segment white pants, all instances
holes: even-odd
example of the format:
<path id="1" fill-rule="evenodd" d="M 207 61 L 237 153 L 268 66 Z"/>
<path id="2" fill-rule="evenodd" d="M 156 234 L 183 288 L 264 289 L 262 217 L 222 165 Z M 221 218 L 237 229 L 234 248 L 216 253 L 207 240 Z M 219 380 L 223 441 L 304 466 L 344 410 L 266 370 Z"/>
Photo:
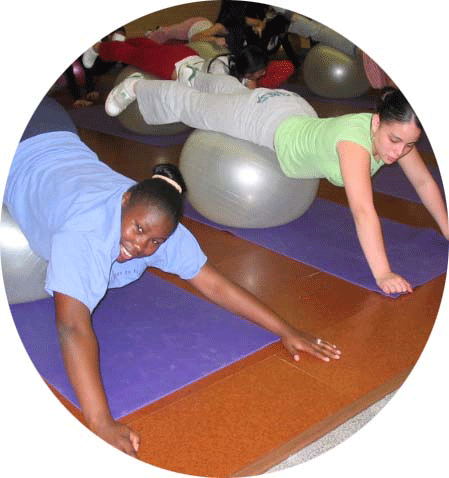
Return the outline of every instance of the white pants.
<path id="1" fill-rule="evenodd" d="M 221 76 L 204 74 L 211 79 L 204 78 L 201 87 L 203 91 L 195 89 L 200 86 L 195 83 L 195 88 L 182 85 L 178 81 L 162 80 L 139 80 L 135 87 L 139 109 L 147 124 L 162 124 L 181 122 L 193 128 L 218 132 L 274 149 L 274 136 L 277 127 L 282 120 L 292 115 L 317 116 L 313 108 L 302 98 L 292 92 L 262 88 L 251 90 L 241 86 L 236 78 L 224 77 L 222 87 L 217 86 L 217 77 Z M 228 93 L 217 92 L 224 90 Z"/>

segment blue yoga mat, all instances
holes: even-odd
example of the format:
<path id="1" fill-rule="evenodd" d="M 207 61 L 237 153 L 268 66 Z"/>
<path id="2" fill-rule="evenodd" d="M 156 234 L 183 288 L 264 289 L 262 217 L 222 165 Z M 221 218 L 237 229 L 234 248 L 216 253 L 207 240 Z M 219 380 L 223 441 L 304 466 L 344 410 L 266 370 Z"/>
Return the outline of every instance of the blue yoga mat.
<path id="1" fill-rule="evenodd" d="M 232 228 L 220 225 L 201 216 L 190 204 L 186 204 L 185 215 L 191 218 L 216 228 L 226 230 L 242 238 L 357 285 L 373 291 L 381 292 L 377 286 L 366 261 L 360 246 L 351 214 L 348 208 L 325 199 L 317 198 L 307 212 L 299 218 L 285 225 L 271 228 L 253 229 Z M 393 270 L 408 279 L 414 288 L 447 272 L 448 243 L 442 235 L 432 229 L 411 227 L 388 219 L 381 219 L 387 253 Z"/>
<path id="2" fill-rule="evenodd" d="M 99 341 L 101 370 L 105 388 L 112 414 L 117 419 L 126 415 L 251 354 L 271 343 L 278 341 L 278 337 L 263 329 L 185 291 L 149 273 L 145 273 L 139 280 L 122 288 L 110 290 L 93 314 L 93 326 Z M 20 336 L 29 355 L 40 374 L 57 390 L 72 403 L 80 408 L 65 371 L 56 334 L 53 298 L 48 298 L 33 302 L 11 305 L 11 312 Z"/>

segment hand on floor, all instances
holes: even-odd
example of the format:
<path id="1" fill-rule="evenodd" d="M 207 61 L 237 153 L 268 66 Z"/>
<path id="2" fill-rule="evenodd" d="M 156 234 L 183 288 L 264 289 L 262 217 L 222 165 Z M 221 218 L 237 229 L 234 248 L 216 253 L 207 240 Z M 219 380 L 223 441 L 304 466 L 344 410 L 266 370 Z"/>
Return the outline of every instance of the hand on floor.
<path id="1" fill-rule="evenodd" d="M 94 103 L 91 101 L 83 99 L 78 99 L 80 100 L 76 100 L 73 104 L 73 108 L 77 108 L 75 109 L 87 107 L 92 105 Z"/>
<path id="2" fill-rule="evenodd" d="M 92 92 L 87 93 L 86 98 L 90 101 L 98 101 L 100 97 L 100 96 L 99 92 L 95 91 L 90 91 Z"/>
<path id="3" fill-rule="evenodd" d="M 136 457 L 139 448 L 140 440 L 139 436 L 127 426 L 118 422 L 112 420 L 100 425 L 91 427 L 92 431 L 107 442 L 118 449 L 134 457 Z"/>
<path id="4" fill-rule="evenodd" d="M 331 359 L 339 359 L 341 355 L 341 352 L 336 345 L 331 344 L 323 339 L 314 336 L 303 331 L 296 331 L 283 337 L 282 338 L 282 343 L 296 361 L 300 360 L 300 356 L 299 352 L 306 352 L 322 360 L 327 362 Z"/>

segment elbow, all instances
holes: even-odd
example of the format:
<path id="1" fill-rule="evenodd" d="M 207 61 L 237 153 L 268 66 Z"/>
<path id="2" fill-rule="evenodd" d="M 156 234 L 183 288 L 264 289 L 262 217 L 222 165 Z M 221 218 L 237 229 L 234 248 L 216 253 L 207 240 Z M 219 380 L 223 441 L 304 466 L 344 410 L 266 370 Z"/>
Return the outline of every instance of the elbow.
<path id="1" fill-rule="evenodd" d="M 57 320 L 56 323 L 57 335 L 60 346 L 71 342 L 81 335 L 82 331 L 81 331 L 80 327 L 75 324 L 70 324 Z"/>
<path id="2" fill-rule="evenodd" d="M 215 303 L 219 302 L 228 286 L 229 281 L 222 276 L 211 264 L 207 263 L 203 267 L 197 277 L 189 281 L 196 289 L 200 293 L 207 299 Z"/>
<path id="3" fill-rule="evenodd" d="M 56 317 L 56 329 L 58 340 L 61 345 L 73 344 L 93 335 L 93 329 L 90 320 L 85 320 L 81 317 Z"/>
<path id="4" fill-rule="evenodd" d="M 365 224 L 374 220 L 378 217 L 376 212 L 374 206 L 360 206 L 353 208 L 351 208 L 351 212 L 354 220 L 357 226 Z"/>

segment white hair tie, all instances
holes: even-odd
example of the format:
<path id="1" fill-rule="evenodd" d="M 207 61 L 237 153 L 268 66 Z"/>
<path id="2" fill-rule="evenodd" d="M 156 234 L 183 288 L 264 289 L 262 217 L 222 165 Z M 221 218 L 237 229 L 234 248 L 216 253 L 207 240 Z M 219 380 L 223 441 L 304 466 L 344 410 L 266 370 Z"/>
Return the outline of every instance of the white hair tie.
<path id="1" fill-rule="evenodd" d="M 173 187 L 181 194 L 182 194 L 182 187 L 174 180 L 166 176 L 165 176 L 157 174 L 152 176 L 152 179 L 161 179 L 165 181 Z"/>

